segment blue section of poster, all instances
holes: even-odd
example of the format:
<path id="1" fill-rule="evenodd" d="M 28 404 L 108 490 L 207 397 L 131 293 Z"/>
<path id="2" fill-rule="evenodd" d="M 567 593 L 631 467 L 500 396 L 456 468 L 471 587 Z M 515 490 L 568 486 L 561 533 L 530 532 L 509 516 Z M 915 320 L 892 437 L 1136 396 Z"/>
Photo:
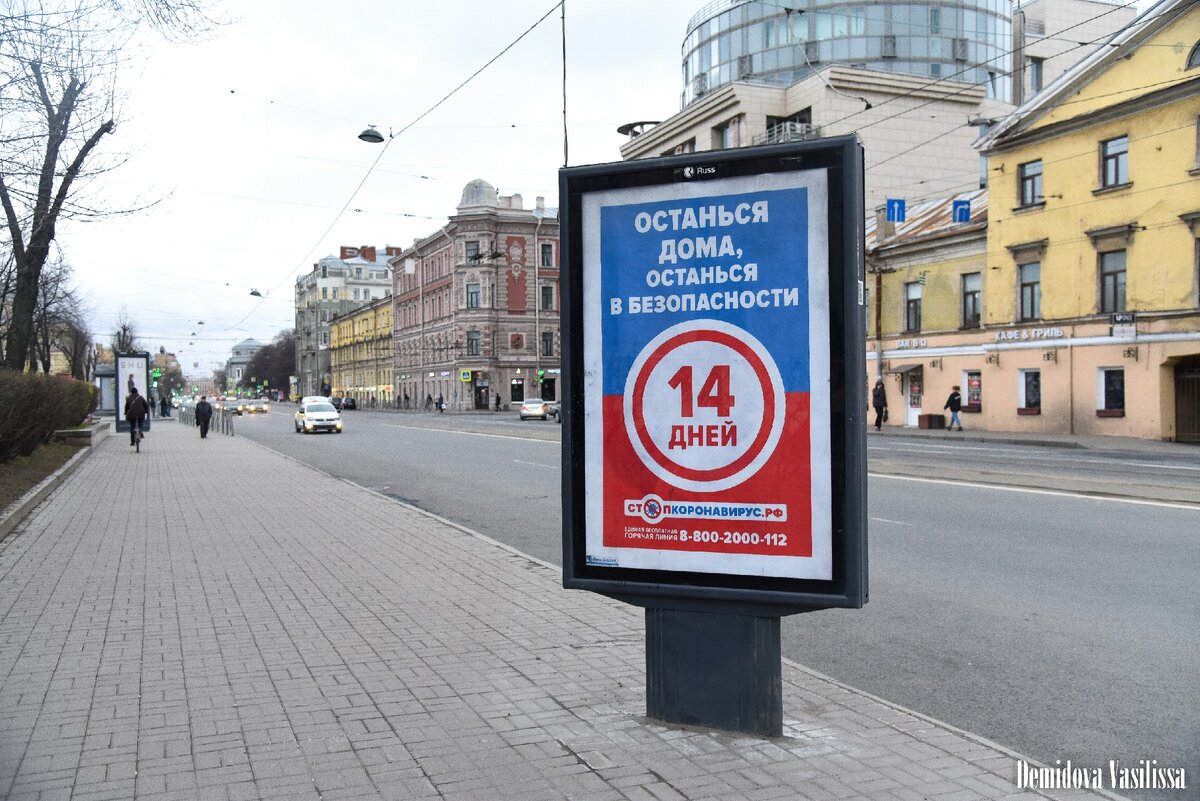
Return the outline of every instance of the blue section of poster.
<path id="1" fill-rule="evenodd" d="M 603 207 L 601 211 L 600 238 L 604 395 L 621 395 L 633 362 L 646 343 L 667 328 L 687 320 L 720 320 L 740 327 L 759 339 L 778 364 L 786 393 L 810 391 L 809 350 L 808 244 L 809 218 L 808 189 L 798 188 Z"/>

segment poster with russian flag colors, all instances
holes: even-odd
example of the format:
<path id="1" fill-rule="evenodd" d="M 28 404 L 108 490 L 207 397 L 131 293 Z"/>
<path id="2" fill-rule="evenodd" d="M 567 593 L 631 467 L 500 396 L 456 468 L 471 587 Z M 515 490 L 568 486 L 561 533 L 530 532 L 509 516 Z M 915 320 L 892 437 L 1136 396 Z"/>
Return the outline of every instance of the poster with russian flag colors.
<path id="1" fill-rule="evenodd" d="M 583 196 L 581 211 L 583 254 L 583 392 L 587 566 L 823 580 L 833 578 L 830 447 L 829 176 L 823 168 L 654 186 L 596 191 Z"/>

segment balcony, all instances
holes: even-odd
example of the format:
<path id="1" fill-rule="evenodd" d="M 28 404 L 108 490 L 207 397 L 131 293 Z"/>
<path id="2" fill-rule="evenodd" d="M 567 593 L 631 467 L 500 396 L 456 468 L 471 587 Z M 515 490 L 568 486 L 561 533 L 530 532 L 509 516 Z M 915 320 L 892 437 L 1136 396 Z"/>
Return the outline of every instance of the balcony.
<path id="1" fill-rule="evenodd" d="M 752 145 L 776 144 L 817 138 L 819 134 L 817 126 L 808 123 L 790 122 L 783 122 L 773 126 L 761 134 L 755 135 L 752 140 Z"/>

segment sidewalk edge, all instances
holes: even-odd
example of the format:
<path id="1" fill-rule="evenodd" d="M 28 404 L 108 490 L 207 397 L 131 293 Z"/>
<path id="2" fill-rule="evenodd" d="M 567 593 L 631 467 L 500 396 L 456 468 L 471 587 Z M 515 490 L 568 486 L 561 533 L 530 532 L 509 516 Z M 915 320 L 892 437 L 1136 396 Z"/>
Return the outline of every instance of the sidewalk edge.
<path id="1" fill-rule="evenodd" d="M 68 477 L 76 470 L 81 462 L 91 453 L 93 446 L 89 445 L 82 448 L 57 470 L 26 493 L 0 515 L 0 541 L 4 540 L 32 511 Z"/>
<path id="2" fill-rule="evenodd" d="M 847 684 L 786 657 L 783 657 L 783 663 L 814 678 L 849 692 L 923 721 L 995 751 L 1016 761 L 1022 761 L 1032 766 L 1046 768 L 1050 766 L 1025 756 L 1001 744 L 953 725 L 941 720 Z M 1087 788 L 1087 791 L 1115 801 L 1132 801 L 1127 797 L 1103 789 Z M 1028 788 L 1024 790 L 1048 798 L 1057 798 L 1058 796 L 1048 795 L 1039 788 Z M 1023 792 L 1014 785 L 1013 793 Z"/>

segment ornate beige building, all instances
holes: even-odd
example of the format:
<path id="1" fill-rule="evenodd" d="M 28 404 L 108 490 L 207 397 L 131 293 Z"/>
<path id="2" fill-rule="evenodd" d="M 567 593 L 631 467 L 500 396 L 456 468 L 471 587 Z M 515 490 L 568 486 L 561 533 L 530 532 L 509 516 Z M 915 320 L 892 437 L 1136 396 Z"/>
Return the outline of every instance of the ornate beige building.
<path id="1" fill-rule="evenodd" d="M 502 196 L 489 183 L 478 179 L 466 185 L 456 214 L 439 231 L 417 241 L 392 260 L 393 281 L 396 394 L 402 406 L 419 407 L 440 395 L 451 409 L 507 408 L 529 397 L 558 398 L 560 365 L 559 308 L 559 233 L 557 211 L 538 197 L 534 209 L 525 209 L 520 195 Z"/>

